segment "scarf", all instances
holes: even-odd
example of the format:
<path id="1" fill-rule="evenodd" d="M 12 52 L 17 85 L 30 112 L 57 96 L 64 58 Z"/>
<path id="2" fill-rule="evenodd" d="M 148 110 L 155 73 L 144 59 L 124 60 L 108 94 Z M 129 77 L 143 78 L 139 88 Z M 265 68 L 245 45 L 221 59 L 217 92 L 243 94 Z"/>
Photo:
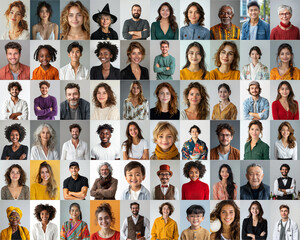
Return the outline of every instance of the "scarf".
<path id="1" fill-rule="evenodd" d="M 19 229 L 20 235 L 22 240 L 26 240 L 27 239 L 22 227 L 20 226 L 18 226 L 18 231 Z M 7 229 L 7 239 L 11 239 L 12 235 L 12 229 L 10 225 Z"/>
<path id="2" fill-rule="evenodd" d="M 111 180 L 112 178 L 110 173 L 106 178 L 105 178 L 101 176 L 100 177 L 100 184 L 102 189 L 108 189 L 111 185 Z"/>
<path id="3" fill-rule="evenodd" d="M 284 24 L 281 22 L 280 23 L 280 24 L 283 28 L 287 28 L 291 26 L 291 22 L 290 21 L 288 25 Z"/>
<path id="4" fill-rule="evenodd" d="M 163 152 L 161 148 L 157 145 L 156 144 L 155 153 L 157 157 L 157 160 L 171 160 L 176 157 L 179 153 L 177 148 L 174 143 L 168 152 Z"/>

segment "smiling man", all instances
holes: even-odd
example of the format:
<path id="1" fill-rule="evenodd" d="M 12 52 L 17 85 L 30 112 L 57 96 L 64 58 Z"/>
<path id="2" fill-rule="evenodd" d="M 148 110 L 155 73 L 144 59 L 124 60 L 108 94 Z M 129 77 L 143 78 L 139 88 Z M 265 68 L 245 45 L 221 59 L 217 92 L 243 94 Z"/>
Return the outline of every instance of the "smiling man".
<path id="1" fill-rule="evenodd" d="M 276 199 L 281 200 L 285 200 L 287 199 L 292 200 L 292 199 L 297 197 L 296 190 L 296 181 L 294 178 L 288 177 L 288 174 L 290 170 L 290 166 L 287 164 L 282 164 L 280 168 L 280 170 L 282 177 L 279 178 L 275 180 L 274 185 L 274 194 L 276 195 Z"/>
<path id="2" fill-rule="evenodd" d="M 10 42 L 5 45 L 6 57 L 8 61 L 7 65 L 0 69 L 0 80 L 30 80 L 30 67 L 22 64 L 20 62 L 22 47 L 19 43 L 15 42 Z"/>

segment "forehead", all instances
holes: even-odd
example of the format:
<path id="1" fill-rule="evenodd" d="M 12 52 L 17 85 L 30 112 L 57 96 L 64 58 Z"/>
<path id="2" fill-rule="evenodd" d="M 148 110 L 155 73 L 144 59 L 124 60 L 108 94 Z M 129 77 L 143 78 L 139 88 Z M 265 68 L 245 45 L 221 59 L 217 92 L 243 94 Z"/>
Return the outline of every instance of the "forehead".
<path id="1" fill-rule="evenodd" d="M 112 132 L 108 129 L 103 129 L 100 131 L 100 135 L 102 133 L 110 133 Z"/>
<path id="2" fill-rule="evenodd" d="M 139 208 L 139 205 L 135 204 L 130 207 L 132 208 Z"/>
<path id="3" fill-rule="evenodd" d="M 13 7 L 12 7 L 10 11 L 16 12 L 20 12 L 20 8 L 16 6 L 15 6 Z"/>
<path id="4" fill-rule="evenodd" d="M 132 9 L 132 11 L 141 11 L 141 8 L 137 6 L 134 6 Z"/>
<path id="5" fill-rule="evenodd" d="M 233 210 L 234 212 L 234 207 L 231 205 L 226 205 L 222 207 L 221 211 L 232 211 Z"/>
<path id="6" fill-rule="evenodd" d="M 199 172 L 199 169 L 195 167 L 191 167 L 190 170 L 190 171 Z"/>
<path id="7" fill-rule="evenodd" d="M 126 174 L 129 174 L 132 173 L 130 174 L 135 173 L 142 173 L 141 168 L 142 167 L 136 167 L 130 170 L 128 170 L 127 169 Z"/>
<path id="8" fill-rule="evenodd" d="M 231 7 L 227 6 L 223 6 L 221 9 L 221 11 L 229 12 L 233 12 L 232 11 Z"/>
<path id="9" fill-rule="evenodd" d="M 73 47 L 71 50 L 71 52 L 79 52 L 77 51 L 81 52 L 79 48 L 77 47 Z"/>
<path id="10" fill-rule="evenodd" d="M 171 133 L 170 129 L 167 128 L 165 129 L 161 131 L 160 131 L 158 135 L 172 135 L 172 131 Z"/>
<path id="11" fill-rule="evenodd" d="M 42 48 L 39 50 L 39 54 L 49 54 L 49 53 L 48 49 L 44 48 Z"/>
<path id="12" fill-rule="evenodd" d="M 20 215 L 16 212 L 13 212 L 9 215 L 12 216 L 18 216 Z"/>
<path id="13" fill-rule="evenodd" d="M 285 9 L 281 9 L 279 12 L 281 13 L 286 12 L 290 12 L 288 8 L 283 8 Z"/>
<path id="14" fill-rule="evenodd" d="M 248 174 L 251 173 L 262 173 L 262 169 L 260 167 L 256 166 L 254 167 L 250 167 L 248 170 Z"/>
<path id="15" fill-rule="evenodd" d="M 74 6 L 69 9 L 69 13 L 79 13 L 82 11 L 76 6 Z"/>
<path id="16" fill-rule="evenodd" d="M 78 92 L 78 90 L 75 86 L 74 88 L 68 88 L 66 89 L 66 93 L 71 93 Z"/>
<path id="17" fill-rule="evenodd" d="M 16 48 L 9 48 L 5 51 L 12 53 L 13 52 L 18 52 L 19 54 L 19 50 Z"/>
<path id="18" fill-rule="evenodd" d="M 108 166 L 106 165 L 104 165 L 99 169 L 103 170 L 107 170 L 108 168 Z"/>

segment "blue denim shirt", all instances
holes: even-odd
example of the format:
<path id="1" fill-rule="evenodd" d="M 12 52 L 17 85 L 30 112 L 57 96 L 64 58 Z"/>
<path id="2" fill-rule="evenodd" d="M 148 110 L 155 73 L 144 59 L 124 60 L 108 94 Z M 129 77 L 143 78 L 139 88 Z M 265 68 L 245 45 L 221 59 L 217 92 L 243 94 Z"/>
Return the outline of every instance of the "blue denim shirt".
<path id="1" fill-rule="evenodd" d="M 256 112 L 260 117 L 261 120 L 266 120 L 269 116 L 269 103 L 267 99 L 262 97 L 258 97 L 260 98 L 257 101 L 256 108 Z M 243 114 L 244 120 L 252 120 L 253 118 L 250 114 L 249 116 L 249 112 L 254 112 L 254 101 L 252 97 L 248 98 L 243 102 Z M 265 109 L 265 110 L 263 113 L 262 111 Z"/>
<path id="2" fill-rule="evenodd" d="M 150 200 L 150 194 L 149 190 L 147 190 L 141 183 L 141 191 L 138 197 L 138 200 Z M 124 190 L 121 197 L 121 200 L 130 200 L 130 186 Z"/>
<path id="3" fill-rule="evenodd" d="M 260 19 L 259 20 L 257 26 L 258 27 L 256 36 L 256 40 L 270 40 L 270 25 L 266 22 Z M 241 40 L 250 40 L 250 20 L 246 22 L 245 22 L 242 27 L 242 35 Z"/>
<path id="4" fill-rule="evenodd" d="M 180 29 L 180 40 L 210 40 L 210 31 L 204 27 L 199 25 L 198 23 L 196 24 L 192 24 L 190 22 L 188 26 L 185 26 Z"/>

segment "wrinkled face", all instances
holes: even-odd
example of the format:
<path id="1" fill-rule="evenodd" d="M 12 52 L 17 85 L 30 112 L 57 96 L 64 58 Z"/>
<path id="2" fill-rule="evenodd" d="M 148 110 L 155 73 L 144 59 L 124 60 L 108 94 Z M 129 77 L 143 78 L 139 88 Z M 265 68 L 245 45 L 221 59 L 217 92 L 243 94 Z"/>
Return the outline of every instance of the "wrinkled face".
<path id="1" fill-rule="evenodd" d="M 40 172 L 40 176 L 43 181 L 44 182 L 48 182 L 48 181 L 50 178 L 50 173 L 47 167 L 42 167 L 44 168 L 41 168 Z"/>
<path id="2" fill-rule="evenodd" d="M 287 167 L 283 166 L 283 168 L 282 166 L 280 171 L 283 177 L 287 177 L 289 171 Z"/>
<path id="3" fill-rule="evenodd" d="M 73 128 L 72 127 L 71 132 L 72 139 L 76 140 L 79 139 L 80 132 L 78 128 L 76 127 L 77 128 Z"/>
<path id="4" fill-rule="evenodd" d="M 221 65 L 231 65 L 234 59 L 234 52 L 233 48 L 230 45 L 226 45 L 220 53 L 220 59 Z"/>
<path id="5" fill-rule="evenodd" d="M 41 141 L 49 142 L 48 141 L 50 140 L 51 136 L 51 134 L 48 128 L 49 127 L 44 127 L 41 132 L 40 135 Z"/>
<path id="6" fill-rule="evenodd" d="M 81 27 L 83 23 L 84 19 L 84 18 L 79 8 L 75 6 L 74 6 L 69 9 L 68 18 L 68 22 L 71 27 L 76 28 Z"/>
<path id="7" fill-rule="evenodd" d="M 100 132 L 99 136 L 101 141 L 101 143 L 109 143 L 111 136 L 111 131 L 107 129 L 102 129 Z"/>
<path id="8" fill-rule="evenodd" d="M 229 99 L 230 93 L 225 87 L 221 87 L 218 92 L 218 93 L 220 100 L 224 101 Z"/>
<path id="9" fill-rule="evenodd" d="M 252 50 L 250 54 L 250 58 L 251 58 L 253 62 L 258 62 L 260 58 L 260 56 L 256 50 Z"/>
<path id="10" fill-rule="evenodd" d="M 80 215 L 80 211 L 78 207 L 76 206 L 72 206 L 69 212 L 72 219 L 78 220 Z"/>
<path id="11" fill-rule="evenodd" d="M 285 84 L 284 84 L 280 87 L 279 92 L 281 96 L 281 97 L 286 98 L 289 96 L 290 92 L 290 91 L 289 87 Z"/>
<path id="12" fill-rule="evenodd" d="M 44 6 L 40 9 L 39 16 L 42 20 L 48 20 L 50 16 L 50 13 L 48 9 Z"/>
<path id="13" fill-rule="evenodd" d="M 218 136 L 218 139 L 221 146 L 225 147 L 229 145 L 230 145 L 231 141 L 232 141 L 233 137 L 231 134 L 231 132 L 227 129 L 222 129 Z"/>
<path id="14" fill-rule="evenodd" d="M 283 126 L 280 131 L 281 136 L 284 138 L 288 138 L 290 134 L 289 128 L 287 126 Z"/>
<path id="15" fill-rule="evenodd" d="M 250 8 L 249 6 L 248 13 L 249 17 L 252 19 L 258 19 L 259 17 L 260 9 L 256 6 L 251 6 Z"/>
<path id="16" fill-rule="evenodd" d="M 258 96 L 259 96 L 260 89 L 259 88 L 257 85 L 250 85 L 249 89 L 250 95 L 255 97 Z"/>
<path id="17" fill-rule="evenodd" d="M 99 213 L 98 216 L 98 223 L 102 230 L 103 229 L 109 229 L 111 225 L 112 220 L 108 213 L 103 211 Z"/>
<path id="18" fill-rule="evenodd" d="M 136 167 L 138 168 L 134 168 L 129 171 L 126 171 L 126 177 L 125 175 L 126 180 L 128 183 L 132 188 L 139 188 L 142 182 L 145 178 L 145 176 L 143 175 L 140 167 Z"/>
<path id="19" fill-rule="evenodd" d="M 9 217 L 8 220 L 9 218 L 10 225 L 11 227 L 16 226 L 18 226 L 20 222 L 20 217 L 18 213 L 16 212 L 12 212 Z"/>
<path id="20" fill-rule="evenodd" d="M 280 51 L 279 58 L 282 63 L 289 63 L 292 57 L 292 55 L 289 49 L 288 48 L 284 48 Z"/>
<path id="21" fill-rule="evenodd" d="M 188 10 L 188 18 L 191 24 L 195 24 L 198 23 L 198 22 L 200 18 L 200 13 L 197 8 L 196 6 L 191 6 Z"/>
<path id="22" fill-rule="evenodd" d="M 287 220 L 288 219 L 289 211 L 287 208 L 281 208 L 280 211 L 281 218 L 284 220 Z"/>
<path id="23" fill-rule="evenodd" d="M 137 125 L 131 124 L 129 127 L 129 133 L 132 138 L 138 137 L 139 130 L 138 129 L 136 126 Z"/>
<path id="24" fill-rule="evenodd" d="M 79 167 L 75 166 L 71 166 L 69 169 L 69 170 L 71 174 L 71 176 L 77 177 L 79 173 Z"/>
<path id="25" fill-rule="evenodd" d="M 132 63 L 139 64 L 142 60 L 143 59 L 143 55 L 139 48 L 134 48 L 130 54 L 129 56 L 131 64 Z"/>
<path id="26" fill-rule="evenodd" d="M 18 64 L 20 60 L 21 54 L 20 54 L 18 49 L 14 48 L 9 48 L 8 50 L 7 48 L 6 55 L 7 59 L 9 63 L 9 64 L 14 65 Z"/>
<path id="27" fill-rule="evenodd" d="M 44 96 L 48 94 L 49 89 L 47 85 L 43 84 L 42 86 L 41 84 L 40 90 L 42 95 L 44 95 Z"/>
<path id="28" fill-rule="evenodd" d="M 188 96 L 187 98 L 191 106 L 192 105 L 198 105 L 200 102 L 202 98 L 201 99 L 201 95 L 198 88 L 193 88 L 189 91 Z"/>
<path id="29" fill-rule="evenodd" d="M 160 16 L 163 18 L 168 18 L 170 15 L 170 10 L 168 6 L 165 5 L 161 7 L 160 12 Z"/>
<path id="30" fill-rule="evenodd" d="M 191 65 L 199 65 L 200 61 L 201 63 L 201 58 L 200 49 L 198 47 L 194 46 L 190 48 L 188 52 L 188 61 L 189 61 Z"/>
<path id="31" fill-rule="evenodd" d="M 101 48 L 99 52 L 99 56 L 98 57 L 102 64 L 109 63 L 111 59 L 113 56 L 109 50 L 110 49 L 105 48 Z"/>
<path id="32" fill-rule="evenodd" d="M 136 96 L 140 93 L 140 89 L 138 85 L 136 84 L 135 83 L 132 87 L 131 91 L 134 96 Z"/>
<path id="33" fill-rule="evenodd" d="M 219 17 L 221 21 L 222 24 L 226 25 L 231 24 L 232 19 L 234 15 L 231 8 L 227 6 L 226 6 L 222 8 L 220 14 L 219 12 Z"/>
<path id="34" fill-rule="evenodd" d="M 171 94 L 168 88 L 166 87 L 164 87 L 160 89 L 158 95 L 158 97 L 161 103 L 164 104 L 168 104 L 170 102 L 171 98 Z"/>
<path id="35" fill-rule="evenodd" d="M 18 168 L 12 168 L 11 172 L 10 173 L 10 177 L 11 181 L 12 181 L 16 182 L 19 181 L 21 173 L 20 175 L 20 172 Z"/>
<path id="36" fill-rule="evenodd" d="M 69 54 L 68 55 L 72 62 L 79 62 L 80 58 L 82 55 L 82 54 L 79 48 L 77 47 L 74 48 L 73 47 Z"/>
<path id="37" fill-rule="evenodd" d="M 100 21 L 100 26 L 103 28 L 107 28 L 111 25 L 112 21 L 110 16 L 108 15 L 102 15 Z"/>
<path id="38" fill-rule="evenodd" d="M 229 176 L 228 169 L 225 167 L 223 167 L 220 172 L 220 174 L 222 178 L 222 179 L 226 179 L 227 180 Z"/>
<path id="39" fill-rule="evenodd" d="M 139 213 L 139 205 L 132 205 L 131 207 L 131 211 L 134 216 L 137 216 Z"/>
<path id="40" fill-rule="evenodd" d="M 10 23 L 14 25 L 18 25 L 19 23 L 23 18 L 20 10 L 19 7 L 18 7 L 15 6 L 11 8 L 8 18 Z"/>
<path id="41" fill-rule="evenodd" d="M 233 206 L 229 205 L 226 205 L 222 207 L 220 214 L 220 216 L 222 224 L 224 224 L 228 226 L 229 226 L 234 222 L 235 218 L 235 211 Z"/>
<path id="42" fill-rule="evenodd" d="M 258 216 L 259 214 L 259 206 L 255 204 L 253 204 L 250 209 L 250 211 L 253 217 L 254 216 Z"/>
<path id="43" fill-rule="evenodd" d="M 98 101 L 101 103 L 101 106 L 104 106 L 106 103 L 108 99 L 108 94 L 104 87 L 99 87 L 97 92 L 97 96 L 96 96 Z"/>
<path id="44" fill-rule="evenodd" d="M 193 181 L 194 181 L 198 180 L 200 175 L 199 171 L 200 170 L 194 167 L 192 167 L 189 172 L 189 178 Z"/>
<path id="45" fill-rule="evenodd" d="M 288 25 L 290 22 L 290 18 L 291 20 L 292 15 L 289 11 L 288 9 L 283 9 L 283 10 L 279 12 L 279 18 L 282 23 Z"/>
<path id="46" fill-rule="evenodd" d="M 16 130 L 12 130 L 10 134 L 10 139 L 12 143 L 18 143 L 20 138 L 20 135 L 18 131 Z"/>
<path id="47" fill-rule="evenodd" d="M 134 6 L 132 9 L 132 15 L 134 19 L 139 19 L 141 14 L 141 8 L 137 6 Z"/>
<path id="48" fill-rule="evenodd" d="M 107 165 L 103 165 L 100 169 L 100 173 L 103 178 L 105 178 L 109 175 L 110 171 Z"/>
<path id="49" fill-rule="evenodd" d="M 164 216 L 169 216 L 170 212 L 169 206 L 168 205 L 164 205 L 162 208 L 163 217 Z"/>
<path id="50" fill-rule="evenodd" d="M 165 152 L 169 151 L 173 144 L 174 144 L 175 140 L 173 135 L 169 129 L 167 129 L 163 131 L 158 135 L 156 142 L 159 147 L 160 147 L 163 152 Z"/>
<path id="51" fill-rule="evenodd" d="M 161 44 L 161 48 L 162 54 L 167 54 L 169 49 L 169 45 L 167 44 Z"/>
<path id="52" fill-rule="evenodd" d="M 203 220 L 204 220 L 204 218 L 203 214 L 197 214 L 191 213 L 193 214 L 189 214 L 187 217 L 187 219 L 191 224 L 194 228 L 198 228 Z"/>
<path id="53" fill-rule="evenodd" d="M 262 181 L 264 176 L 263 172 L 261 168 L 257 166 L 253 167 L 250 167 L 247 172 L 246 177 L 248 181 L 251 186 L 251 188 L 255 189 L 258 188 Z"/>
<path id="54" fill-rule="evenodd" d="M 46 210 L 44 210 L 40 212 L 40 217 L 42 220 L 42 222 L 48 222 L 49 220 L 50 215 L 48 211 Z"/>
<path id="55" fill-rule="evenodd" d="M 43 48 L 39 50 L 38 55 L 38 59 L 42 66 L 48 66 L 51 60 L 51 56 L 48 50 L 49 49 Z"/>
<path id="56" fill-rule="evenodd" d="M 78 103 L 80 98 L 80 94 L 77 88 L 68 88 L 66 91 L 66 98 L 70 105 L 71 106 L 76 106 Z"/>
<path id="57" fill-rule="evenodd" d="M 159 174 L 159 178 L 162 185 L 168 184 L 171 176 L 169 172 L 165 171 L 166 172 L 160 172 Z"/>
<path id="58" fill-rule="evenodd" d="M 198 128 L 192 128 L 190 133 L 193 139 L 194 138 L 198 138 L 199 134 L 198 130 L 196 129 Z"/>

